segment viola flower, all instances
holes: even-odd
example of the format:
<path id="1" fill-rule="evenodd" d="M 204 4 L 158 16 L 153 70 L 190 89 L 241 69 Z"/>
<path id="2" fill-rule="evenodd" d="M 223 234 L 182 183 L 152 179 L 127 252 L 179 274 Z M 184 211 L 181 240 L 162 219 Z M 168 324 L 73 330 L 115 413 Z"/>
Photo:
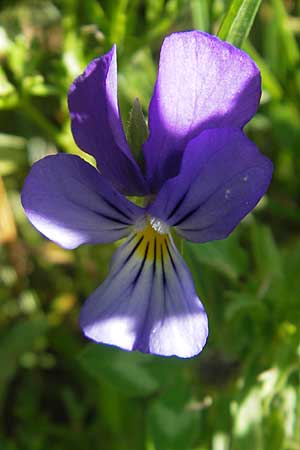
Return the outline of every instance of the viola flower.
<path id="1" fill-rule="evenodd" d="M 197 243 L 226 238 L 236 226 L 255 206 L 268 188 L 272 173 L 272 164 L 243 133 L 242 129 L 258 109 L 261 90 L 260 72 L 254 62 L 242 51 L 206 33 L 192 31 L 172 34 L 164 40 L 161 51 L 158 74 L 149 109 L 149 137 L 143 147 L 146 169 L 144 175 L 132 155 L 126 140 L 118 108 L 116 52 L 115 46 L 106 54 L 90 63 L 83 74 L 74 81 L 69 92 L 69 105 L 74 139 L 81 149 L 95 157 L 98 170 L 75 155 L 61 154 L 47 157 L 34 164 L 23 188 L 22 202 L 29 220 L 46 237 L 69 250 L 86 243 L 106 243 L 126 238 L 114 255 L 108 276 L 101 286 L 88 298 L 81 311 L 80 324 L 85 335 L 94 341 L 117 346 L 123 349 L 168 356 L 190 357 L 199 353 L 205 344 L 208 333 L 207 315 L 197 294 L 188 268 L 175 246 L 170 231 L 172 227 L 181 237 Z M 145 196 L 148 202 L 144 208 L 137 206 L 127 196 Z"/>

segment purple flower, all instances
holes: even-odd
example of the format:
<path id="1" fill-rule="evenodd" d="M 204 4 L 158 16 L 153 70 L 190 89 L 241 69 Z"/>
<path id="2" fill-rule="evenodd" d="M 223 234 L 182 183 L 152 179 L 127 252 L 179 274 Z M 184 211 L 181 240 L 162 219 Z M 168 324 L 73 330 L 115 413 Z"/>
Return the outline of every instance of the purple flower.
<path id="1" fill-rule="evenodd" d="M 22 195 L 22 204 L 31 223 L 48 238 L 66 248 L 72 249 L 84 243 L 105 243 L 126 238 L 114 255 L 109 274 L 103 284 L 88 298 L 81 311 L 80 323 L 85 335 L 95 341 L 118 346 L 127 350 L 136 350 L 162 355 L 192 356 L 200 352 L 205 344 L 208 332 L 207 315 L 195 291 L 190 272 L 175 246 L 170 231 L 171 226 L 181 236 L 195 243 L 226 238 L 244 216 L 252 210 L 268 188 L 272 173 L 272 164 L 243 133 L 242 128 L 256 112 L 261 94 L 260 72 L 254 63 L 244 52 L 206 33 L 192 31 L 173 34 L 166 38 L 161 49 L 158 75 L 149 109 L 149 123 L 150 135 L 143 147 L 147 174 L 142 173 L 131 153 L 125 137 L 118 109 L 116 51 L 115 46 L 106 54 L 90 63 L 83 74 L 76 79 L 70 89 L 69 104 L 74 139 L 80 148 L 95 157 L 98 170 L 76 156 L 64 154 L 49 156 L 35 163 L 25 183 Z M 150 199 L 145 208 L 138 207 L 125 196 L 143 196 Z"/>

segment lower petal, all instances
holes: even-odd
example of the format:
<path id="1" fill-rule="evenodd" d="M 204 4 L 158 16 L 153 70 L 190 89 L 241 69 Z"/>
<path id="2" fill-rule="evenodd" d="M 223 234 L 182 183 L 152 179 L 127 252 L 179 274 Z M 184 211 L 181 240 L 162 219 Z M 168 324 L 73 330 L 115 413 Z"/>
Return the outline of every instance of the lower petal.
<path id="1" fill-rule="evenodd" d="M 98 342 L 117 346 L 126 350 L 138 350 L 142 352 L 168 356 L 191 357 L 201 352 L 206 342 L 208 331 L 207 315 L 196 293 L 190 273 L 184 261 L 179 254 L 170 235 L 157 233 L 149 224 L 144 230 L 130 236 L 114 256 L 110 272 L 103 284 L 93 293 L 83 306 L 80 319 L 81 326 L 86 336 Z"/>

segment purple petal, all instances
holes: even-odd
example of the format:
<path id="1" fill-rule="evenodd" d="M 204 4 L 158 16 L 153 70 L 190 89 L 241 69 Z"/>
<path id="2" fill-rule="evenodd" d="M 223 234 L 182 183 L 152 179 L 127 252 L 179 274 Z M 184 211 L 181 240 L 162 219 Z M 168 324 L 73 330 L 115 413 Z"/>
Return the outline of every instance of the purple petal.
<path id="1" fill-rule="evenodd" d="M 109 182 L 93 167 L 77 156 L 60 154 L 46 157 L 34 164 L 25 182 L 22 193 L 22 203 L 27 216 L 31 223 L 45 236 L 63 247 L 71 249 L 85 243 L 103 243 L 115 241 L 131 233 L 131 225 L 143 214 L 143 210 L 130 202 L 111 187 Z"/>
<path id="2" fill-rule="evenodd" d="M 204 242 L 227 237 L 244 216 L 252 210 L 267 190 L 272 176 L 272 164 L 270 160 L 261 154 L 255 145 L 238 129 L 212 129 L 203 132 L 189 143 L 185 151 L 180 172 L 178 176 L 166 182 L 154 202 L 149 208 L 149 213 L 170 225 L 175 226 L 178 232 L 187 239 L 196 242 Z"/>
<path id="3" fill-rule="evenodd" d="M 86 336 L 97 342 L 114 345 L 127 350 L 138 350 L 142 352 L 168 356 L 191 357 L 199 353 L 205 344 L 208 332 L 207 316 L 201 303 L 196 294 L 191 275 L 184 261 L 178 253 L 170 236 L 149 231 L 149 226 L 146 232 L 141 232 L 131 236 L 115 254 L 109 274 L 105 281 L 90 297 L 83 306 L 80 319 L 80 323 Z"/>
<path id="4" fill-rule="evenodd" d="M 209 128 L 226 127 L 243 127 L 255 113 L 258 107 L 261 91 L 261 83 L 259 70 L 247 54 L 214 36 L 199 31 L 193 31 L 173 34 L 166 38 L 161 50 L 158 76 L 149 110 L 149 118 L 150 136 L 148 142 L 144 146 L 144 151 L 147 167 L 147 176 L 153 192 L 157 191 L 166 179 L 177 175 L 179 168 L 182 154 L 188 142 L 202 131 Z"/>
<path id="5" fill-rule="evenodd" d="M 114 45 L 110 52 L 90 63 L 83 74 L 77 78 L 71 86 L 68 101 L 71 119 L 73 136 L 78 146 L 84 151 L 94 156 L 100 171 L 122 193 L 126 195 L 141 195 L 147 192 L 147 186 L 139 168 L 133 157 L 127 144 L 119 112 L 117 96 L 117 72 L 116 49 Z"/>

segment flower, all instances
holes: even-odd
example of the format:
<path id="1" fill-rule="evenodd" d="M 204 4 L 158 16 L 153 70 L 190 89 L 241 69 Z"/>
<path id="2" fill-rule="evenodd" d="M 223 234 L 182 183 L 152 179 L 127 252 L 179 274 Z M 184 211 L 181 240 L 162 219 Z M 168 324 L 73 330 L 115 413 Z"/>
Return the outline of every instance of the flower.
<path id="1" fill-rule="evenodd" d="M 272 174 L 272 164 L 243 133 L 242 128 L 256 112 L 261 94 L 260 74 L 256 65 L 244 52 L 206 33 L 192 31 L 172 34 L 165 39 L 161 51 L 158 75 L 149 109 L 149 137 L 143 146 L 146 168 L 145 176 L 135 161 L 127 144 L 120 117 L 117 98 L 117 74 L 115 46 L 106 54 L 90 63 L 83 74 L 74 81 L 69 92 L 69 105 L 74 139 L 81 149 L 95 157 L 98 170 L 75 155 L 60 154 L 46 157 L 34 164 L 23 188 L 22 202 L 29 220 L 46 237 L 70 250 L 84 243 L 105 243 L 126 238 L 114 255 L 108 276 L 101 286 L 88 298 L 81 311 L 80 323 L 85 335 L 95 341 L 127 349 L 168 356 L 190 357 L 199 353 L 205 344 L 208 333 L 207 315 L 196 293 L 189 269 L 174 244 L 170 231 L 171 226 L 180 235 L 188 240 L 200 243 L 227 237 L 244 216 L 252 210 L 268 188 Z M 125 196 L 144 196 L 151 199 L 144 208 L 137 206 Z"/>

